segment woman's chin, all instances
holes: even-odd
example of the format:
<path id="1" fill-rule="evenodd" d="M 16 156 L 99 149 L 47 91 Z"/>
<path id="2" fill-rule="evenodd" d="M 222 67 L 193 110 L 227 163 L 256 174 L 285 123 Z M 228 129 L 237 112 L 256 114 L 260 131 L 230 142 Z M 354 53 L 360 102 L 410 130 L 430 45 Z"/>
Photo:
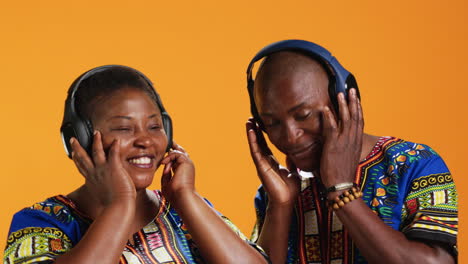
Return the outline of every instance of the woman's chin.
<path id="1" fill-rule="evenodd" d="M 152 184 L 154 179 L 154 175 L 143 175 L 139 174 L 141 175 L 132 176 L 132 179 L 134 184 L 137 191 L 140 190 L 146 189 L 147 188 Z"/>

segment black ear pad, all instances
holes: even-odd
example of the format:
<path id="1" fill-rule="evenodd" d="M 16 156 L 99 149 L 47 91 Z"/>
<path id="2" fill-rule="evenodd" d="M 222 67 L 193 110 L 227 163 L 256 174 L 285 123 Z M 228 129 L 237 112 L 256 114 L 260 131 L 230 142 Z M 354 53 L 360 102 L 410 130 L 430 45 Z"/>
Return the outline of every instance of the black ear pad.
<path id="1" fill-rule="evenodd" d="M 333 75 L 329 75 L 329 80 L 328 89 L 329 97 L 333 107 L 333 109 L 335 113 L 339 113 L 339 107 L 337 98 L 336 81 L 335 77 Z"/>
<path id="2" fill-rule="evenodd" d="M 168 143 L 166 150 L 167 153 L 172 147 L 173 142 L 172 141 L 173 136 L 172 133 L 172 121 L 169 115 L 165 112 L 163 112 L 162 115 L 162 119 L 163 125 L 166 135 Z"/>
<path id="3" fill-rule="evenodd" d="M 87 151 L 89 155 L 91 155 L 93 130 L 92 124 L 87 120 L 83 120 L 77 117 L 77 119 L 64 123 L 61 128 L 61 132 L 62 140 L 67 154 L 71 159 L 72 149 L 70 144 L 70 140 L 72 137 L 76 138 L 82 147 Z"/>

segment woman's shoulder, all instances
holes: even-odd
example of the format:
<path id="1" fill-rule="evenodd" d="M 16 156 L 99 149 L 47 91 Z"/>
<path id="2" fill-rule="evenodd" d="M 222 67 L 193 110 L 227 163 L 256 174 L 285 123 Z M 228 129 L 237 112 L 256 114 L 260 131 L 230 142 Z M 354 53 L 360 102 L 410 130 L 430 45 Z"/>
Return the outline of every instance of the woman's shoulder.
<path id="1" fill-rule="evenodd" d="M 19 230 L 31 228 L 57 228 L 62 230 L 66 230 L 73 228 L 85 226 L 89 225 L 90 221 L 76 209 L 73 202 L 70 199 L 63 195 L 55 195 L 57 196 L 50 197 L 40 202 L 38 202 L 17 212 L 13 217 L 9 233 L 15 232 Z"/>

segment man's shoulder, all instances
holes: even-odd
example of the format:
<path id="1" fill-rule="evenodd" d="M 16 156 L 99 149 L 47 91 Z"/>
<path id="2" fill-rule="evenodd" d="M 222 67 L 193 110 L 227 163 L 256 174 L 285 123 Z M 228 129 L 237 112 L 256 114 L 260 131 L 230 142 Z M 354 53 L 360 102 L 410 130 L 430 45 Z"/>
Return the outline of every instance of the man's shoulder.
<path id="1" fill-rule="evenodd" d="M 394 137 L 386 137 L 386 141 L 382 145 L 382 152 L 388 157 L 396 160 L 400 162 L 408 160 L 412 161 L 416 159 L 420 159 L 422 158 L 427 159 L 433 157 L 439 157 L 439 156 L 434 149 L 427 145 L 422 143 L 418 143 Z"/>

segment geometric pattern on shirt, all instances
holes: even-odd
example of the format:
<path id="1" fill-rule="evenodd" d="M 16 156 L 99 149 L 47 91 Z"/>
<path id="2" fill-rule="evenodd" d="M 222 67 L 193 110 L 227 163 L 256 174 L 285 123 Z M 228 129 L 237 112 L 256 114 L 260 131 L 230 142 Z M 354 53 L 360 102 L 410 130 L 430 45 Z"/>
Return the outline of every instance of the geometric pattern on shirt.
<path id="1" fill-rule="evenodd" d="M 56 228 L 29 227 L 11 233 L 8 238 L 6 249 L 4 253 L 4 264 L 37 263 L 43 261 L 53 260 L 58 256 L 69 250 L 72 246 L 70 239 L 60 230 Z"/>
<path id="2" fill-rule="evenodd" d="M 426 145 L 412 143 L 393 137 L 381 137 L 369 155 L 358 165 L 355 182 L 360 185 L 364 195 L 362 199 L 384 223 L 397 230 L 404 232 L 403 228 L 409 219 L 404 213 L 411 186 L 416 181 L 437 171 L 443 174 L 450 174 L 439 155 Z M 333 263 L 354 264 L 367 262 L 351 239 L 347 230 L 321 200 L 323 189 L 319 180 L 313 178 L 301 181 L 301 189 L 294 216 L 296 220 L 291 223 L 288 245 L 287 264 Z M 451 232 L 456 232 L 458 219 L 456 216 L 457 208 L 456 191 L 452 182 L 437 189 L 428 190 L 432 193 L 414 200 L 415 207 L 414 222 L 413 229 L 408 231 L 407 235 L 416 233 L 420 228 L 433 233 L 424 238 L 441 242 L 449 238 Z M 265 218 L 265 211 L 268 205 L 268 198 L 262 186 L 255 199 L 257 219 L 251 239 L 257 239 Z M 450 231 L 442 233 L 440 227 L 430 229 L 429 225 L 434 225 L 439 221 L 444 228 L 454 228 Z M 420 203 L 431 206 L 423 208 Z M 435 203 L 429 203 L 431 198 Z M 447 203 L 441 203 L 444 199 Z"/>

